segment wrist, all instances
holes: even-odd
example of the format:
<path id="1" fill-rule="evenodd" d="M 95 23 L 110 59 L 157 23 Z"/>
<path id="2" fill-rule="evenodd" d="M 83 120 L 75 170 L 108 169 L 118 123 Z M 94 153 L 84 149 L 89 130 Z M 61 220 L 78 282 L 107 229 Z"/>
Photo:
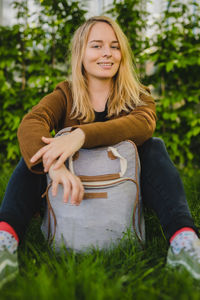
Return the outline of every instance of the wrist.
<path id="1" fill-rule="evenodd" d="M 48 170 L 49 175 L 54 171 L 54 167 L 56 163 L 56 161 L 54 161 L 49 168 L 49 172 Z"/>
<path id="2" fill-rule="evenodd" d="M 59 167 L 55 169 L 54 168 L 57 161 L 58 160 L 55 160 L 50 167 L 48 173 L 49 171 L 50 178 L 51 176 L 51 179 L 54 174 L 58 174 L 59 173 L 64 171 L 62 170 L 67 170 L 67 169 L 64 163 Z"/>
<path id="3" fill-rule="evenodd" d="M 85 140 L 85 135 L 84 131 L 80 128 L 75 129 L 72 133 L 75 133 L 78 137 L 81 144 L 82 146 L 84 144 Z"/>

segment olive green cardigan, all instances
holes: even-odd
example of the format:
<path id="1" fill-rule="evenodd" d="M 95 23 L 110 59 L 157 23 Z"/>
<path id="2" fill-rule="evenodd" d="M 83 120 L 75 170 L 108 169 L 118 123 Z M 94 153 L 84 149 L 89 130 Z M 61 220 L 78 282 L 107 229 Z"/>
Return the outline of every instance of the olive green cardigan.
<path id="1" fill-rule="evenodd" d="M 18 137 L 21 153 L 29 169 L 35 173 L 43 173 L 43 168 L 41 159 L 34 163 L 30 163 L 30 159 L 39 149 L 45 145 L 41 139 L 42 136 L 51 137 L 50 132 L 54 129 L 56 132 L 66 127 L 72 127 L 76 128 L 80 127 L 85 132 L 85 140 L 83 148 L 89 148 L 101 146 L 113 145 L 124 140 L 131 139 L 136 145 L 140 145 L 152 136 L 155 129 L 156 123 L 155 104 L 153 98 L 149 95 L 142 94 L 141 98 L 147 105 L 137 107 L 128 114 L 123 112 L 119 117 L 113 117 L 109 120 L 104 122 L 95 122 L 86 124 L 77 119 L 72 119 L 70 116 L 73 101 L 70 86 L 67 80 L 58 84 L 52 93 L 45 96 L 29 113 L 25 115 L 18 129 Z"/>

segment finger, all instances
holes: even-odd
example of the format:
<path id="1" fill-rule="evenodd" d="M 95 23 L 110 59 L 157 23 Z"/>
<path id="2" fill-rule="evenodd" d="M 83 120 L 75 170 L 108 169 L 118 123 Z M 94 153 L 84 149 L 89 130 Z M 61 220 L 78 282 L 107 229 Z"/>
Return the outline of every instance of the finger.
<path id="1" fill-rule="evenodd" d="M 79 198 L 77 203 L 76 204 L 76 205 L 80 205 L 84 197 L 84 189 L 80 189 Z"/>
<path id="2" fill-rule="evenodd" d="M 46 164 L 48 157 L 47 158 L 45 154 L 47 153 L 45 153 L 42 158 L 43 166 L 45 172 L 45 170 Z"/>
<path id="3" fill-rule="evenodd" d="M 50 150 L 46 152 L 43 156 L 43 161 L 44 171 L 47 172 L 49 171 L 49 169 L 54 161 L 60 156 L 60 152 L 57 150 L 55 151 L 54 149 L 50 149 Z"/>
<path id="4" fill-rule="evenodd" d="M 52 140 L 55 140 L 52 138 L 47 138 L 43 136 L 41 139 L 42 139 L 42 141 L 48 144 L 52 142 Z"/>
<path id="5" fill-rule="evenodd" d="M 37 151 L 35 155 L 33 155 L 33 156 L 30 160 L 31 163 L 33 163 L 43 156 L 44 154 L 48 149 L 48 145 L 47 145 L 43 147 L 38 151 Z"/>
<path id="6" fill-rule="evenodd" d="M 45 160 L 46 159 L 43 160 L 44 172 L 49 172 L 49 170 L 52 164 L 55 160 L 56 156 L 55 158 L 53 157 L 49 157 L 49 158 Z"/>
<path id="7" fill-rule="evenodd" d="M 63 153 L 59 158 L 55 164 L 53 169 L 55 170 L 61 167 L 62 164 L 65 163 L 66 159 L 71 155 L 67 156 L 67 155 Z"/>
<path id="8" fill-rule="evenodd" d="M 74 204 L 78 204 L 79 202 L 80 184 L 79 186 L 79 184 L 75 177 L 73 175 L 71 178 L 72 189 L 71 192 L 71 203 Z"/>
<path id="9" fill-rule="evenodd" d="M 57 181 L 53 181 L 52 184 L 52 196 L 54 196 L 55 197 L 57 193 L 58 183 Z"/>
<path id="10" fill-rule="evenodd" d="M 71 189 L 71 185 L 69 181 L 70 180 L 64 180 L 66 181 L 62 182 L 63 186 L 63 199 L 64 203 L 67 203 L 68 201 Z"/>

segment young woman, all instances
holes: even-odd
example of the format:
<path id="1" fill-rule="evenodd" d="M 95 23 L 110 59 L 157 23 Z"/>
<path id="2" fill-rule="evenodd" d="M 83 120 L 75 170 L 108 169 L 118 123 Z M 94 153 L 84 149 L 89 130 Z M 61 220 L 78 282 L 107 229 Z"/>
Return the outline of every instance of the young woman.
<path id="1" fill-rule="evenodd" d="M 196 228 L 191 217 L 180 178 L 168 155 L 163 142 L 159 139 L 151 138 L 155 129 L 156 119 L 154 99 L 150 96 L 149 90 L 140 83 L 134 71 L 130 48 L 125 36 L 117 24 L 110 18 L 101 16 L 92 18 L 85 22 L 75 33 L 72 44 L 72 82 L 65 81 L 58 84 L 54 91 L 42 99 L 23 119 L 18 131 L 18 136 L 22 157 L 9 182 L 0 210 L 0 286 L 7 281 L 18 271 L 17 252 L 18 243 L 22 240 L 32 216 L 40 209 L 41 195 L 46 190 L 46 178 L 45 173 L 49 172 L 52 182 L 52 194 L 56 195 L 58 184 L 62 184 L 64 188 L 63 201 L 67 202 L 71 194 L 71 203 L 79 206 L 83 198 L 84 190 L 81 181 L 66 168 L 64 163 L 67 158 L 82 147 L 90 148 L 100 146 L 113 145 L 123 140 L 130 139 L 135 142 L 138 147 L 142 167 L 141 182 L 143 202 L 157 213 L 166 237 L 169 241 L 168 263 L 173 265 L 180 264 L 184 265 L 195 278 L 200 278 L 200 268 L 199 259 L 200 247 Z M 73 130 L 70 134 L 52 139 L 50 133 L 54 129 L 56 131 L 72 125 Z"/>

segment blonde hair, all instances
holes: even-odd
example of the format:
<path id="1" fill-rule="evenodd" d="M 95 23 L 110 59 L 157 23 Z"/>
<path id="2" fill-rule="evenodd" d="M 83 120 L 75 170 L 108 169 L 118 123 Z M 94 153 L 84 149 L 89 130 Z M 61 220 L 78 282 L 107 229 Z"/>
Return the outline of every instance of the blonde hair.
<path id="1" fill-rule="evenodd" d="M 140 93 L 146 94 L 146 91 L 139 82 L 133 63 L 132 52 L 128 40 L 117 23 L 110 18 L 105 16 L 97 16 L 89 19 L 81 26 L 77 30 L 74 35 L 72 41 L 72 56 L 71 60 L 72 68 L 72 85 L 73 105 L 71 114 L 72 118 L 77 118 L 86 122 L 90 122 L 94 121 L 95 115 L 89 97 L 87 85 L 87 79 L 84 74 L 83 63 L 83 59 L 90 31 L 93 25 L 98 22 L 104 22 L 110 25 L 114 31 L 120 46 L 121 56 L 121 60 L 119 68 L 113 79 L 113 87 L 108 100 L 108 110 L 107 117 L 118 116 L 122 111 L 129 112 L 138 106 L 144 105 L 144 102 L 140 98 Z"/>

